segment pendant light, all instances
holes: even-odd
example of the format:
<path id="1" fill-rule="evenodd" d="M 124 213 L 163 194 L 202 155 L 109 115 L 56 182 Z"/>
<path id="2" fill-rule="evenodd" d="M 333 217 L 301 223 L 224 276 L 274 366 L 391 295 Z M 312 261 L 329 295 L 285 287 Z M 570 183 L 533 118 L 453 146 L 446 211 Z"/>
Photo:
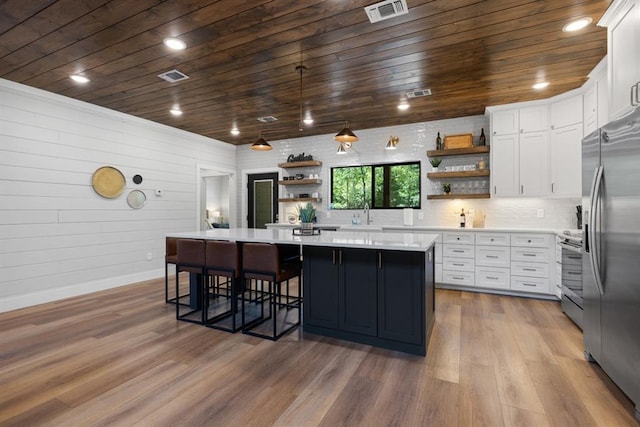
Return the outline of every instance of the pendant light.
<path id="1" fill-rule="evenodd" d="M 302 76 L 304 72 L 308 71 L 307 67 L 301 63 L 301 64 L 295 67 L 296 72 L 299 74 L 299 131 L 303 132 L 303 124 L 309 125 L 313 124 L 313 120 L 309 111 L 307 111 L 306 116 L 303 117 L 303 108 L 302 85 Z"/>
<path id="2" fill-rule="evenodd" d="M 340 143 L 352 143 L 358 141 L 359 139 L 348 126 L 347 122 L 345 120 L 345 125 L 343 129 L 341 130 L 335 135 L 334 140 Z"/>
<path id="3" fill-rule="evenodd" d="M 272 146 L 262 137 L 262 132 L 261 132 L 258 139 L 251 145 L 251 149 L 257 151 L 268 151 L 272 150 Z"/>

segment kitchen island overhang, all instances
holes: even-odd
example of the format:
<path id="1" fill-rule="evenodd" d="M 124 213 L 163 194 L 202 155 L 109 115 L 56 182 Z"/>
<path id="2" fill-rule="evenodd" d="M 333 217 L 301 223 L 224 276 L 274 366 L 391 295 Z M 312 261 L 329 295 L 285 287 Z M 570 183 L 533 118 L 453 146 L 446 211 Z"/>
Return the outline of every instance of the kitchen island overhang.
<path id="1" fill-rule="evenodd" d="M 216 229 L 207 231 L 168 233 L 167 237 L 236 241 L 240 243 L 255 242 L 300 246 L 303 257 L 303 331 L 425 356 L 435 319 L 434 246 L 437 235 L 427 234 L 359 232 L 324 232 L 320 235 L 308 236 L 293 235 L 290 230 L 256 229 Z"/>

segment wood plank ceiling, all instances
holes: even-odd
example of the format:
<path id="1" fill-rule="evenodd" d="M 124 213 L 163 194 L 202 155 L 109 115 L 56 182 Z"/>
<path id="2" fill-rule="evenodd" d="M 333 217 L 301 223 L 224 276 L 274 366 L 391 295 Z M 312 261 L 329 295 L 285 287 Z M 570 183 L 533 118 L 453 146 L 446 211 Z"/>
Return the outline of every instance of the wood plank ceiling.
<path id="1" fill-rule="evenodd" d="M 409 14 L 371 24 L 362 8 L 376 2 L 369 0 L 325 0 L 307 1 L 271 0 L 7 0 L 0 3 L 0 77 L 235 144 L 253 143 L 262 129 L 269 140 L 337 132 L 345 119 L 354 130 L 481 114 L 486 106 L 544 98 L 582 86 L 589 71 L 606 55 L 606 30 L 595 25 L 610 3 L 605 0 L 408 0 Z M 409 90 L 431 88 L 433 96 L 409 100 L 410 109 L 402 113 L 396 107 Z M 590 16 L 594 23 L 577 33 L 562 33 L 562 28 L 572 17 Z M 175 68 L 191 77 L 175 84 L 161 80 L 157 75 Z M 161 43 L 165 37 L 180 37 L 189 46 L 183 51 L 170 51 Z M 305 115 L 308 110 L 315 120 L 314 126 L 300 125 L 300 105 Z M 91 81 L 81 86 L 68 77 L 79 72 Z M 551 84 L 542 91 L 533 91 L 530 85 L 545 79 Z M 302 63 L 309 69 L 302 75 L 302 93 L 296 66 Z M 175 118 L 168 111 L 177 104 L 185 114 Z M 257 117 L 276 116 L 276 123 L 262 124 Z M 229 135 L 233 124 L 241 131 L 240 136 Z"/>

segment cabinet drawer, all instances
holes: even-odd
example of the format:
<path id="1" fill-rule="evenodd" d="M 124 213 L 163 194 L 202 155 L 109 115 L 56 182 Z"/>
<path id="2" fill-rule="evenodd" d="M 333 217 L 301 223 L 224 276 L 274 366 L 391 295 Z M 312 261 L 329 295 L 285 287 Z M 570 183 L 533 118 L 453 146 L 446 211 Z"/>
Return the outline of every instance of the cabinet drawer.
<path id="1" fill-rule="evenodd" d="M 491 245 L 504 246 L 510 246 L 510 235 L 507 233 L 476 233 L 475 244 L 478 245 L 493 246 Z"/>
<path id="2" fill-rule="evenodd" d="M 550 247 L 552 240 L 552 236 L 547 234 L 527 234 L 515 233 L 511 235 L 511 246 L 520 247 Z"/>
<path id="3" fill-rule="evenodd" d="M 474 251 L 474 246 L 468 245 L 455 245 L 445 244 L 443 248 L 443 253 L 444 257 L 472 258 L 476 257 Z"/>
<path id="4" fill-rule="evenodd" d="M 475 274 L 476 286 L 480 287 L 500 289 L 509 289 L 510 285 L 510 270 L 507 268 L 498 268 L 476 267 Z"/>
<path id="5" fill-rule="evenodd" d="M 562 251 L 562 264 L 565 265 L 582 265 L 582 254 L 568 251 L 564 250 L 566 251 Z"/>
<path id="6" fill-rule="evenodd" d="M 480 266 L 497 267 L 502 267 L 509 268 L 510 264 L 510 247 L 488 246 L 476 246 L 475 251 L 476 265 Z"/>
<path id="7" fill-rule="evenodd" d="M 511 274 L 516 275 L 532 277 L 538 277 L 549 278 L 549 264 L 543 263 L 535 263 L 521 262 L 511 261 Z"/>
<path id="8" fill-rule="evenodd" d="M 474 259 L 463 258 L 443 257 L 443 270 L 463 271 L 469 271 L 474 272 Z"/>
<path id="9" fill-rule="evenodd" d="M 538 293 L 542 293 L 549 294 L 549 283 L 548 279 L 544 278 L 529 277 L 511 276 L 511 289 L 513 290 Z"/>
<path id="10" fill-rule="evenodd" d="M 550 259 L 550 252 L 549 248 L 529 248 L 511 247 L 511 260 L 514 261 L 541 262 L 548 263 Z"/>
<path id="11" fill-rule="evenodd" d="M 475 280 L 473 272 L 459 271 L 460 272 L 443 270 L 443 283 L 454 284 L 459 285 L 470 286 L 474 286 Z"/>
<path id="12" fill-rule="evenodd" d="M 473 245 L 475 242 L 475 237 L 474 233 L 470 232 L 443 232 L 443 241 L 446 245 L 447 243 L 460 244 L 468 244 Z"/>

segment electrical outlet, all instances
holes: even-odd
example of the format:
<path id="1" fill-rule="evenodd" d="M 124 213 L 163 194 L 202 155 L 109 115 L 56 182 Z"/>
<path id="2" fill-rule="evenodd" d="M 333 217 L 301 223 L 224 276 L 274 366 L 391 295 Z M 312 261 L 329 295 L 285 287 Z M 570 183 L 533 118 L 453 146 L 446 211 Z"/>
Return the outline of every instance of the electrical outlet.
<path id="1" fill-rule="evenodd" d="M 417 218 L 419 219 L 417 220 L 424 220 L 424 213 L 422 212 L 418 212 Z"/>
<path id="2" fill-rule="evenodd" d="M 152 259 L 152 252 L 148 252 L 147 255 L 147 257 L 146 257 L 148 261 L 151 261 Z"/>
<path id="3" fill-rule="evenodd" d="M 331 218 L 331 214 L 330 211 L 327 211 L 326 213 L 326 217 L 327 219 Z"/>
<path id="4" fill-rule="evenodd" d="M 537 209 L 537 218 L 544 218 L 545 214 L 544 209 Z"/>

